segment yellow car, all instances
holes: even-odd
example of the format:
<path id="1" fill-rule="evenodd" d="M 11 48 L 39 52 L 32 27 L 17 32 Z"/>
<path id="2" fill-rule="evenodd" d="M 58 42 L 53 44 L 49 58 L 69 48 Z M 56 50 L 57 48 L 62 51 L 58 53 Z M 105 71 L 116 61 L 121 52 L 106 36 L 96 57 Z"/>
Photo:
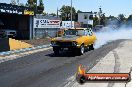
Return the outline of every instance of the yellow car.
<path id="1" fill-rule="evenodd" d="M 95 35 L 92 31 L 91 29 L 85 28 L 73 28 L 71 29 L 67 29 L 64 31 L 64 35 L 61 37 L 52 38 L 51 41 L 51 45 L 53 48 L 53 50 L 55 54 L 59 54 L 61 50 L 69 50 L 73 52 L 78 52 L 79 54 L 83 54 L 85 51 L 85 49 L 93 50 L 94 48 L 94 44 L 96 40 L 96 36 Z"/>

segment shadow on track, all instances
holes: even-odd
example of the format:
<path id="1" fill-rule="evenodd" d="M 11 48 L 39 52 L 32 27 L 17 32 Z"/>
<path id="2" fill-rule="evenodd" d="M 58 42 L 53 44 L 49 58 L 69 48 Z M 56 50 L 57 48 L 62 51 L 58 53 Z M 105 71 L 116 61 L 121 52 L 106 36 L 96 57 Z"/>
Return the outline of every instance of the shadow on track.
<path id="1" fill-rule="evenodd" d="M 70 51 L 62 51 L 57 55 L 58 54 L 54 54 L 54 52 L 49 54 L 44 55 L 46 56 L 53 57 L 71 57 L 82 56 L 80 55 Z"/>

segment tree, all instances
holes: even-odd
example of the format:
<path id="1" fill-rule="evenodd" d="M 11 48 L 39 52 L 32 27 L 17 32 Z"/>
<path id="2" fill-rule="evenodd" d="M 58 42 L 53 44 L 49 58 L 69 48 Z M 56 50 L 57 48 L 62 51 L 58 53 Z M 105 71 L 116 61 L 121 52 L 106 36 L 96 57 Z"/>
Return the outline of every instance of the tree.
<path id="1" fill-rule="evenodd" d="M 61 16 L 62 20 L 65 21 L 69 21 L 71 18 L 71 6 L 67 6 L 63 5 L 61 9 L 60 8 Z M 74 7 L 72 7 L 72 10 L 73 20 L 75 20 L 76 11 Z"/>
<path id="2" fill-rule="evenodd" d="M 36 13 L 42 14 L 44 10 L 44 7 L 43 0 L 39 0 L 39 6 L 37 6 L 37 10 L 38 12 Z"/>
<path id="3" fill-rule="evenodd" d="M 99 19 L 96 14 L 95 17 L 93 19 L 93 26 L 96 27 L 94 26 L 99 25 Z"/>
<path id="4" fill-rule="evenodd" d="M 37 4 L 37 0 L 28 0 L 26 6 L 32 8 L 34 10 L 36 10 Z"/>
<path id="5" fill-rule="evenodd" d="M 111 15 L 107 18 L 111 20 L 117 18 Z"/>
<path id="6" fill-rule="evenodd" d="M 105 27 L 106 19 L 105 14 L 102 14 L 100 20 L 100 25 L 104 25 Z"/>
<path id="7" fill-rule="evenodd" d="M 41 13 L 45 16 L 48 14 L 45 12 Z"/>
<path id="8" fill-rule="evenodd" d="M 79 9 L 75 15 L 75 20 L 73 21 L 77 21 L 78 19 L 78 13 L 83 12 L 80 10 Z"/>
<path id="9" fill-rule="evenodd" d="M 43 0 L 39 0 L 39 5 L 37 7 L 37 0 L 28 0 L 26 4 L 26 6 L 32 8 L 36 13 L 37 14 L 43 14 L 44 8 Z"/>
<path id="10" fill-rule="evenodd" d="M 128 19 L 127 17 L 127 24 L 128 26 L 132 26 L 132 15 L 129 15 Z"/>
<path id="11" fill-rule="evenodd" d="M 78 10 L 77 13 L 81 12 L 83 11 Z"/>
<path id="12" fill-rule="evenodd" d="M 54 13 L 52 13 L 48 15 L 56 16 L 56 14 Z"/>
<path id="13" fill-rule="evenodd" d="M 117 25 L 118 27 L 118 19 L 115 17 L 110 15 L 109 17 L 106 17 L 106 25 L 112 26 L 110 25 Z"/>
<path id="14" fill-rule="evenodd" d="M 23 3 L 19 3 L 19 6 L 24 6 L 24 4 Z"/>
<path id="15" fill-rule="evenodd" d="M 16 5 L 16 1 L 15 0 L 11 0 L 11 3 L 9 4 Z"/>
<path id="16" fill-rule="evenodd" d="M 17 0 L 17 5 L 19 5 L 19 0 Z"/>
<path id="17" fill-rule="evenodd" d="M 132 15 L 128 15 L 130 16 L 127 18 L 127 21 L 132 21 Z"/>
<path id="18" fill-rule="evenodd" d="M 125 23 L 126 19 L 124 15 L 125 14 L 119 14 L 117 18 L 119 22 L 119 24 L 120 26 Z"/>

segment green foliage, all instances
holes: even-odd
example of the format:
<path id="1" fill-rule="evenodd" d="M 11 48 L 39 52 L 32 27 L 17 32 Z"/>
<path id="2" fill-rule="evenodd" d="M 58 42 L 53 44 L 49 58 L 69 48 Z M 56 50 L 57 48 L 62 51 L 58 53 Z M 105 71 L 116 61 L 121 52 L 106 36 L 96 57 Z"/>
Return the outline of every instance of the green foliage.
<path id="1" fill-rule="evenodd" d="M 39 5 L 37 7 L 37 0 L 28 0 L 26 6 L 31 8 L 35 10 L 34 11 L 38 14 L 42 14 L 44 10 L 44 7 L 43 0 L 39 0 Z"/>
<path id="2" fill-rule="evenodd" d="M 83 11 L 78 10 L 77 13 L 81 12 Z"/>
<path id="3" fill-rule="evenodd" d="M 100 21 L 100 25 L 104 25 L 105 27 L 105 23 L 106 19 L 105 14 L 102 14 L 101 17 Z"/>
<path id="4" fill-rule="evenodd" d="M 9 4 L 16 5 L 16 1 L 15 0 L 11 0 L 11 3 Z"/>
<path id="5" fill-rule="evenodd" d="M 19 3 L 19 6 L 24 6 L 24 4 L 23 3 Z"/>
<path id="6" fill-rule="evenodd" d="M 36 2 L 35 1 L 37 0 L 28 0 L 27 3 L 27 7 L 29 7 L 35 10 L 36 8 Z"/>
<path id="7" fill-rule="evenodd" d="M 41 13 L 45 16 L 48 14 L 45 12 Z"/>
<path id="8" fill-rule="evenodd" d="M 117 25 L 118 27 L 118 19 L 115 17 L 110 15 L 109 17 L 106 17 L 106 23 L 104 24 L 109 25 Z"/>
<path id="9" fill-rule="evenodd" d="M 52 13 L 49 15 L 56 16 L 56 14 L 54 13 Z"/>
<path id="10" fill-rule="evenodd" d="M 130 16 L 127 18 L 127 21 L 132 21 L 132 15 L 128 15 Z"/>
<path id="11" fill-rule="evenodd" d="M 116 17 L 110 15 L 108 18 L 108 19 L 113 20 L 111 19 L 116 19 Z"/>
<path id="12" fill-rule="evenodd" d="M 66 6 L 64 4 L 60 10 L 61 14 L 61 17 L 63 21 L 67 21 L 70 20 L 71 16 L 71 6 Z M 76 18 L 76 11 L 74 7 L 72 7 L 72 10 L 73 20 L 77 19 Z"/>
<path id="13" fill-rule="evenodd" d="M 132 27 L 132 15 L 128 15 L 130 16 L 127 18 L 127 24 L 126 22 L 127 25 Z"/>
<path id="14" fill-rule="evenodd" d="M 43 0 L 39 0 L 39 6 L 37 6 L 37 12 L 40 14 L 42 14 L 44 10 L 44 7 Z"/>
<path id="15" fill-rule="evenodd" d="M 96 27 L 94 26 L 99 25 L 99 19 L 95 14 L 95 17 L 93 19 L 93 26 Z"/>
<path id="16" fill-rule="evenodd" d="M 119 22 L 119 25 L 121 25 L 125 23 L 126 19 L 124 15 L 125 14 L 119 14 L 117 18 L 118 18 Z"/>
<path id="17" fill-rule="evenodd" d="M 93 18 L 94 23 L 93 26 L 96 26 L 96 25 L 104 25 L 105 26 L 106 25 L 106 17 L 105 17 L 105 13 L 104 14 L 101 8 L 99 8 L 99 12 L 94 12 L 95 15 L 95 17 Z M 98 17 L 97 17 L 98 14 Z M 98 18 L 99 17 L 99 18 Z"/>

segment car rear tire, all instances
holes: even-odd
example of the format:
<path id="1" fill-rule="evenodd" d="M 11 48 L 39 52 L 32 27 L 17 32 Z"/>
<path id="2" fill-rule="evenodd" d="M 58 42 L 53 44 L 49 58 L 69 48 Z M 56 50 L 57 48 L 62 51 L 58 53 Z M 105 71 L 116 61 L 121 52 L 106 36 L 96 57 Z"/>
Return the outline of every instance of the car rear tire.
<path id="1" fill-rule="evenodd" d="M 94 45 L 92 43 L 89 47 L 89 50 L 94 50 Z"/>
<path id="2" fill-rule="evenodd" d="M 60 53 L 60 49 L 56 47 L 53 47 L 54 54 L 57 55 Z"/>

